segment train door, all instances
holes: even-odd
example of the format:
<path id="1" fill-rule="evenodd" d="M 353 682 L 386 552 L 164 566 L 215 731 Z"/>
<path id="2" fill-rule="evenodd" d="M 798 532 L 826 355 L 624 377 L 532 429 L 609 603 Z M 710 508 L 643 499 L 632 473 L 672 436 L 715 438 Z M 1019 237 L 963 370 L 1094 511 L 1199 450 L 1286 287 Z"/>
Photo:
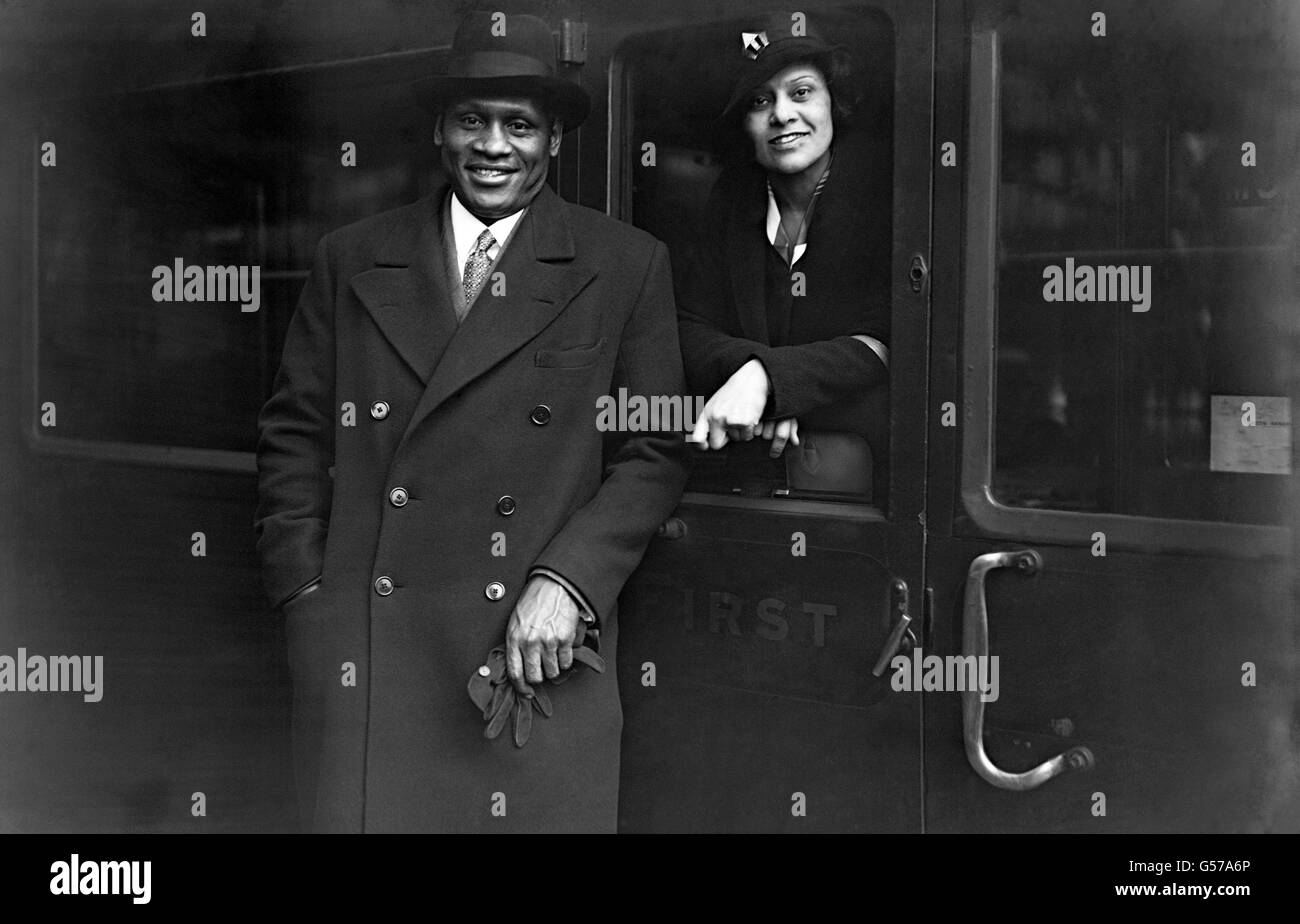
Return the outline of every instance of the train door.
<path id="1" fill-rule="evenodd" d="M 889 408 L 891 478 L 883 484 L 886 458 L 872 460 L 876 504 L 868 492 L 836 490 L 777 466 L 770 479 L 744 480 L 732 470 L 725 454 L 700 457 L 683 503 L 655 541 L 621 601 L 619 658 L 625 719 L 620 818 L 622 830 L 787 831 L 851 830 L 918 831 L 921 824 L 921 699 L 890 694 L 888 673 L 872 673 L 878 660 L 911 645 L 921 609 L 927 300 L 932 24 L 930 5 L 888 1 L 856 4 L 806 2 L 798 12 L 852 53 L 863 101 L 854 113 L 859 125 L 884 140 L 886 188 L 892 199 L 892 252 L 887 257 L 892 307 Z M 676 253 L 727 159 L 716 119 L 727 99 L 732 58 L 738 61 L 752 3 L 656 3 L 653 21 L 626 10 L 585 9 L 590 68 L 610 75 L 608 210 L 662 237 Z"/>
<path id="2" fill-rule="evenodd" d="M 966 216 L 935 234 L 935 261 L 965 271 L 935 277 L 931 405 L 955 407 L 953 418 L 931 417 L 927 581 L 934 595 L 933 654 L 997 659 L 993 696 L 946 690 L 926 693 L 926 825 L 932 831 L 1262 831 L 1295 828 L 1295 613 L 1290 584 L 1294 503 L 1291 403 L 1295 396 L 1297 143 L 1295 11 L 1253 4 L 1153 3 L 1110 5 L 1055 0 L 1033 5 L 978 4 L 947 10 L 939 25 L 940 57 L 955 64 L 938 75 L 938 139 L 964 137 L 961 174 L 936 180 L 936 213 Z"/>

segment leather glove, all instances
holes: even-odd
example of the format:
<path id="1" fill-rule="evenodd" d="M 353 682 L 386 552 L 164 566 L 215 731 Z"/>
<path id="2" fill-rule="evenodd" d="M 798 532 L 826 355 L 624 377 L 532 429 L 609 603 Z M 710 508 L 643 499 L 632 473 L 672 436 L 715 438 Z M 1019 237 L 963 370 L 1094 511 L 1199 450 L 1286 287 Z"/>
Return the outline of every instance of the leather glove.
<path id="1" fill-rule="evenodd" d="M 532 696 L 519 697 L 506 675 L 505 648 L 499 645 L 490 651 L 485 663 L 486 673 L 480 668 L 471 676 L 467 686 L 468 697 L 479 709 L 486 724 L 484 734 L 487 739 L 496 739 L 513 717 L 513 737 L 516 747 L 522 748 L 530 737 L 534 710 L 549 718 L 553 713 L 552 703 L 543 685 L 530 687 Z M 564 683 L 583 664 L 599 673 L 604 673 L 605 663 L 596 650 L 599 644 L 599 631 L 579 623 L 573 649 L 574 664 L 549 682 Z"/>

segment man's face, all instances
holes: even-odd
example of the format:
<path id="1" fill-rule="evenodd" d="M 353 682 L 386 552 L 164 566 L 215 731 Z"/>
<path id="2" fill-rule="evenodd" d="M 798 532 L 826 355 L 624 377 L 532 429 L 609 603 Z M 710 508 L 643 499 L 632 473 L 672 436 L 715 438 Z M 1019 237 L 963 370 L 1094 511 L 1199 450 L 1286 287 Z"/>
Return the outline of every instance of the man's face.
<path id="1" fill-rule="evenodd" d="M 486 223 L 508 216 L 529 205 L 545 182 L 550 158 L 559 152 L 562 124 L 550 120 L 535 100 L 524 98 L 467 98 L 449 104 L 435 128 L 434 140 L 440 146 L 443 165 L 458 196 L 468 210 Z"/>

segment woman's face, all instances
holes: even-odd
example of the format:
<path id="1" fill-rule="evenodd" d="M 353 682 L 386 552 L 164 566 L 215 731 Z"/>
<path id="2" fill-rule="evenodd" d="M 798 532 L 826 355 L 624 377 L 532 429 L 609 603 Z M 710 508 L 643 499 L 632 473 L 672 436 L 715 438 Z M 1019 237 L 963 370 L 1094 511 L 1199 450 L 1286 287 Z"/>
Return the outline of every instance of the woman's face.
<path id="1" fill-rule="evenodd" d="M 799 63 L 785 68 L 752 92 L 743 121 L 744 130 L 753 143 L 757 163 L 769 171 L 791 174 L 802 172 L 817 162 L 827 152 L 833 139 L 832 102 L 824 75 L 815 65 Z"/>

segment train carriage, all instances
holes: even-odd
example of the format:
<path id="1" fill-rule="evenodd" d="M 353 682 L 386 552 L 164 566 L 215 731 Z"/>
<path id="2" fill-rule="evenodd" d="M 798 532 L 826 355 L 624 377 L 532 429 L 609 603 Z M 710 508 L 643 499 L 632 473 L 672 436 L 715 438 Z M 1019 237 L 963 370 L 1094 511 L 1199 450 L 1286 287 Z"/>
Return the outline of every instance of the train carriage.
<path id="1" fill-rule="evenodd" d="M 805 0 L 799 9 L 851 52 L 864 102 L 854 116 L 880 143 L 891 231 L 888 445 L 863 475 L 872 491 L 827 490 L 814 475 L 775 464 L 767 481 L 738 480 L 723 454 L 700 459 L 681 505 L 654 541 L 620 603 L 623 739 L 620 828 L 627 831 L 1081 832 L 1300 831 L 1293 402 L 1297 394 L 1300 94 L 1300 7 L 1262 2 Z M 16 35 L 53 37 L 45 60 L 22 54 L 3 72 L 12 130 L 0 145 L 7 317 L 3 463 L 6 646 L 104 655 L 103 702 L 0 695 L 0 718 L 18 743 L 2 760 L 3 830 L 276 831 L 294 828 L 282 628 L 262 600 L 252 540 L 255 427 L 317 239 L 335 226 L 416 199 L 433 181 L 432 128 L 409 99 L 408 82 L 444 62 L 461 3 L 263 4 L 234 1 L 207 9 L 203 36 L 165 3 L 84 5 L 82 19 L 7 10 Z M 716 122 L 729 88 L 726 57 L 752 18 L 754 2 L 538 3 L 554 30 L 564 73 L 592 93 L 593 116 L 565 139 L 549 180 L 561 195 L 648 230 L 680 256 L 728 159 Z M 221 299 L 154 283 L 189 266 L 258 266 L 257 283 L 233 275 Z"/>

